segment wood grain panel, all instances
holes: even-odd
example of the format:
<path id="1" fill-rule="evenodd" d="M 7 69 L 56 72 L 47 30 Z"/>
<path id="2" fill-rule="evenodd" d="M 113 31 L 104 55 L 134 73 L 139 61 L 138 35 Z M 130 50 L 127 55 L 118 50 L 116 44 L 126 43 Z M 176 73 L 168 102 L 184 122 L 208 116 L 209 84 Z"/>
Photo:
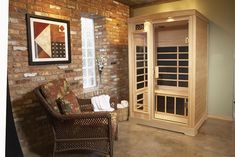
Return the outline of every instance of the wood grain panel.
<path id="1" fill-rule="evenodd" d="M 129 21 L 129 33 L 129 69 L 130 85 L 130 91 L 131 117 L 139 119 L 146 125 L 159 127 L 165 129 L 181 132 L 192 136 L 196 135 L 198 130 L 206 118 L 207 114 L 207 103 L 208 69 L 207 38 L 207 29 L 208 21 L 205 17 L 195 10 L 185 10 L 183 11 L 178 11 L 162 13 L 131 18 Z M 136 81 L 135 66 L 135 60 L 136 62 L 134 47 L 137 44 L 145 43 L 146 34 L 147 32 L 148 60 L 148 87 L 143 91 L 136 91 L 135 86 Z M 161 95 L 165 96 L 170 95 L 174 98 L 174 104 L 169 98 L 169 105 L 167 107 L 174 105 L 174 110 L 170 110 L 166 113 L 166 96 L 165 99 L 165 110 L 163 111 L 159 109 L 157 113 L 155 108 L 156 100 L 155 95 Z M 176 98 L 178 97 L 188 98 L 184 102 L 189 110 L 185 110 L 186 114 L 182 117 L 172 114 L 176 112 Z M 156 83 L 156 78 L 160 79 L 182 81 L 188 81 L 188 86 L 174 86 L 166 87 Z M 145 102 L 146 110 L 138 111 L 134 109 L 136 103 L 135 99 L 137 92 L 147 92 L 143 99 Z M 133 30 L 136 23 L 145 23 L 145 28 L 142 32 Z M 158 49 L 158 53 L 156 56 L 156 48 L 169 47 L 172 46 L 177 47 L 177 52 L 170 49 Z M 168 16 L 174 17 L 174 22 L 166 23 Z M 179 51 L 180 46 L 188 46 L 187 53 L 183 50 Z M 170 64 L 177 59 L 181 60 L 176 64 Z M 187 68 L 187 71 L 183 71 L 176 68 Z M 170 68 L 168 70 L 164 70 L 162 66 Z M 188 65 L 181 64 L 188 60 Z M 154 71 L 156 66 L 162 70 L 158 69 Z M 178 70 L 172 70 L 172 68 L 175 68 Z M 178 57 L 174 57 L 176 53 Z M 184 78 L 182 75 L 188 76 Z M 178 76 L 175 78 L 175 73 Z M 167 60 L 170 63 L 166 63 Z M 155 73 L 157 77 L 155 78 Z"/>
<path id="2" fill-rule="evenodd" d="M 157 34 L 154 36 L 158 37 L 156 39 L 156 46 L 162 47 L 163 46 L 185 46 L 189 44 L 186 41 L 187 36 L 188 38 L 188 28 L 186 27 L 178 29 L 158 29 L 158 31 L 154 32 Z"/>
<path id="3" fill-rule="evenodd" d="M 207 23 L 199 18 L 197 16 L 196 21 L 196 53 L 196 75 L 195 82 L 196 80 L 195 97 L 195 124 L 197 124 L 205 113 L 207 112 L 207 88 L 208 68 L 208 62 L 207 43 Z"/>

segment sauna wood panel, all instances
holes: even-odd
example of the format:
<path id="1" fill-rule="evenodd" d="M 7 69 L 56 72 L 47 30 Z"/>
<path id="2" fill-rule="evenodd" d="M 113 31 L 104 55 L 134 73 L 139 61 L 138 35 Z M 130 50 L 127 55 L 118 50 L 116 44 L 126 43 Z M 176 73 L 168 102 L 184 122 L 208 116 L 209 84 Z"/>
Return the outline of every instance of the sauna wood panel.
<path id="1" fill-rule="evenodd" d="M 160 30 L 155 33 L 156 39 L 156 46 L 159 47 L 172 46 L 177 45 L 186 46 L 188 44 L 186 39 L 188 36 L 188 29 L 186 28 L 182 28 L 178 30 L 175 30 L 171 28 L 172 29 L 168 29 Z"/>
<path id="2" fill-rule="evenodd" d="M 129 21 L 129 58 L 130 108 L 131 108 L 130 113 L 131 119 L 139 119 L 141 124 L 143 124 L 181 132 L 193 136 L 197 134 L 198 130 L 203 123 L 207 114 L 207 89 L 208 67 L 207 40 L 207 28 L 208 20 L 201 14 L 195 10 L 186 10 L 184 11 L 176 11 L 143 16 L 131 18 Z M 148 86 L 140 90 L 136 90 L 136 71 L 135 67 L 136 62 L 135 49 L 136 44 L 143 43 L 148 47 L 148 66 Z M 163 96 L 171 96 L 175 98 L 174 101 L 177 102 L 177 97 L 181 98 L 185 98 L 188 110 L 186 115 L 180 116 L 182 112 L 182 108 L 174 108 L 174 114 L 173 110 L 169 112 L 165 112 L 166 108 L 161 111 L 162 106 L 159 106 L 159 114 L 156 110 L 156 95 Z M 172 52 L 160 52 L 161 55 L 156 54 L 156 49 L 159 47 L 164 47 L 167 46 L 188 46 L 188 53 L 182 52 L 176 56 L 182 61 L 179 64 L 177 60 L 177 67 L 174 65 L 170 65 L 167 69 L 160 65 L 156 64 L 156 58 L 157 56 L 160 62 L 168 61 L 171 62 L 176 60 Z M 136 100 L 136 94 L 140 92 L 145 93 L 145 102 L 148 112 L 135 110 Z M 188 81 L 188 85 L 183 87 L 177 85 L 177 87 L 158 85 L 157 80 L 161 74 L 161 79 L 172 80 L 179 80 L 178 84 Z M 136 24 L 144 24 L 144 29 L 136 31 L 135 28 Z M 168 17 L 174 17 L 174 22 L 167 22 Z M 142 37 L 145 33 L 147 39 L 140 39 L 138 36 Z M 133 37 L 137 34 L 138 35 L 136 41 Z M 184 62 L 188 60 L 188 64 L 186 66 Z M 173 76 L 177 72 L 177 79 Z M 168 59 L 166 55 L 172 55 Z M 158 37 L 156 37 L 156 33 L 158 33 Z M 161 70 L 157 69 L 161 66 Z M 174 71 L 176 67 L 178 71 Z M 177 109 L 179 113 L 175 113 Z"/>
<path id="3" fill-rule="evenodd" d="M 195 80 L 196 84 L 195 93 L 195 123 L 196 125 L 207 111 L 207 95 L 208 67 L 208 62 L 207 43 L 207 23 L 199 18 L 196 18 L 196 29 L 197 27 L 196 34 L 196 76 Z"/>

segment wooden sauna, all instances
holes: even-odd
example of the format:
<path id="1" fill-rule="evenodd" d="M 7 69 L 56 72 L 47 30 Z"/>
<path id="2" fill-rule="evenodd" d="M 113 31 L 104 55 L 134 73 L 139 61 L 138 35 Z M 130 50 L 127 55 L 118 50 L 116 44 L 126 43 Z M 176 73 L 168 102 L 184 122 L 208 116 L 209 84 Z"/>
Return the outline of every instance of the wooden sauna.
<path id="1" fill-rule="evenodd" d="M 207 104 L 208 60 L 207 45 L 208 21 L 205 17 L 195 10 L 186 10 L 182 11 L 177 11 L 161 13 L 150 15 L 135 17 L 129 19 L 129 69 L 130 113 L 130 119 L 140 124 L 157 127 L 182 133 L 193 136 L 197 134 L 199 128 L 207 117 Z"/>

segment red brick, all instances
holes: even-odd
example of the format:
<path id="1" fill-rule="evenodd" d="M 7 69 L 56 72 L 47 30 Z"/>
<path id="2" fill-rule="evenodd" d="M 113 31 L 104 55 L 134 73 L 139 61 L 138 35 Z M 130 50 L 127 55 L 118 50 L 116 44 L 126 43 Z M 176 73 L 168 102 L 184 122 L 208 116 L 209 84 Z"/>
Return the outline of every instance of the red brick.
<path id="1" fill-rule="evenodd" d="M 75 94 L 83 98 L 89 98 L 98 94 L 104 93 L 123 99 L 128 99 L 128 71 L 127 28 L 127 19 L 129 15 L 129 8 L 121 3 L 115 3 L 111 0 L 26 0 L 10 0 L 9 13 L 9 23 L 8 76 L 14 117 L 17 122 L 16 125 L 21 145 L 23 150 L 35 147 L 42 147 L 51 143 L 53 139 L 50 131 L 48 121 L 45 117 L 45 113 L 43 109 L 39 104 L 33 93 L 34 88 L 48 81 L 59 78 L 65 77 L 69 82 Z M 68 64 L 68 69 L 61 69 L 57 67 L 60 65 L 48 65 L 28 66 L 28 60 L 27 37 L 25 15 L 26 13 L 37 14 L 62 19 L 70 20 L 72 64 Z M 82 67 L 81 28 L 80 20 L 81 12 L 90 14 L 92 13 L 101 18 L 95 19 L 96 27 L 95 33 L 96 39 L 96 51 L 97 55 L 104 55 L 108 58 L 112 58 L 105 67 L 102 77 L 102 84 L 97 88 L 87 93 L 84 91 L 82 83 Z M 25 78 L 24 73 L 38 73 L 34 76 Z M 60 9 L 50 8 L 50 5 L 60 6 Z M 112 59 L 116 62 L 111 64 Z M 100 79 L 97 75 L 97 81 Z"/>

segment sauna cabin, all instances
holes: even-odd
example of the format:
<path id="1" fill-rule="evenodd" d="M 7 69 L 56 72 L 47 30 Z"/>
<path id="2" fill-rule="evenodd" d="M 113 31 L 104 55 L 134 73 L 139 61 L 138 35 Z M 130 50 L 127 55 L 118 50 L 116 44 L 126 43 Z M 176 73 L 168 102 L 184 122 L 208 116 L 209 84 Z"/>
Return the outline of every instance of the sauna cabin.
<path id="1" fill-rule="evenodd" d="M 187 135 L 193 136 L 197 134 L 199 128 L 207 117 L 207 103 L 208 69 L 208 55 L 207 51 L 208 21 L 202 14 L 195 10 L 185 10 L 183 11 L 176 11 L 136 17 L 129 19 L 129 65 L 130 119 L 139 124 L 165 129 L 183 133 Z"/>

